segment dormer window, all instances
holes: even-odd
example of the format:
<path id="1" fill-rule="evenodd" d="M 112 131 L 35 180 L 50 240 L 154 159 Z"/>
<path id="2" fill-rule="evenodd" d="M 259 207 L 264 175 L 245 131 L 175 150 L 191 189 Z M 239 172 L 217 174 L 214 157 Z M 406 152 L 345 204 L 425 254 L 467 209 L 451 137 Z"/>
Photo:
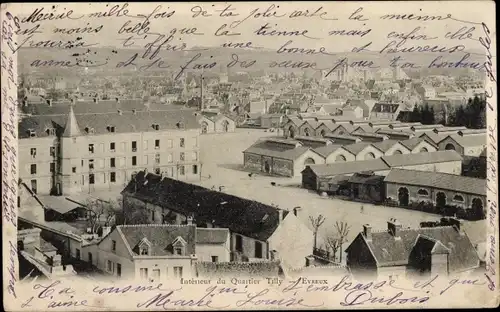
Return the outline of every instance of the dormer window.
<path id="1" fill-rule="evenodd" d="M 153 124 L 152 126 L 154 130 L 159 130 L 159 124 Z"/>
<path id="2" fill-rule="evenodd" d="M 94 128 L 89 127 L 85 127 L 85 129 L 84 129 L 86 133 L 91 134 L 95 133 L 94 132 Z"/>
<path id="3" fill-rule="evenodd" d="M 55 136 L 55 129 L 53 128 L 47 128 L 46 131 L 47 134 L 51 136 Z"/>
<path id="4" fill-rule="evenodd" d="M 152 255 L 151 254 L 151 244 L 147 238 L 143 238 L 138 245 L 138 249 L 139 255 L 144 256 Z"/>
<path id="5" fill-rule="evenodd" d="M 114 133 L 115 131 L 115 126 L 112 126 L 111 125 L 107 126 L 108 133 L 109 132 L 110 132 Z"/>
<path id="6" fill-rule="evenodd" d="M 179 237 L 176 238 L 172 244 L 173 250 L 173 254 L 176 255 L 182 256 L 185 255 L 185 247 L 187 243 L 186 242 L 183 238 L 179 236 Z"/>
<path id="7" fill-rule="evenodd" d="M 185 127 L 183 122 L 178 122 L 176 125 L 178 129 L 184 129 L 184 127 Z"/>
<path id="8" fill-rule="evenodd" d="M 34 129 L 28 129 L 28 133 L 30 137 L 36 137 L 36 133 Z"/>

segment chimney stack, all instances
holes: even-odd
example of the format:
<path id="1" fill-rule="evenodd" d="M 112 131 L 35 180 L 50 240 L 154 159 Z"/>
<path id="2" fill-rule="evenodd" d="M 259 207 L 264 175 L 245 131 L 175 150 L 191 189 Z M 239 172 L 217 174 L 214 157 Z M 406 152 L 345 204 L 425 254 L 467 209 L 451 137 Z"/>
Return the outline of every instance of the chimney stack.
<path id="1" fill-rule="evenodd" d="M 95 96 L 93 100 L 94 103 L 98 103 L 98 100 Z"/>
<path id="2" fill-rule="evenodd" d="M 365 224 L 364 226 L 363 224 L 363 234 L 366 239 L 367 240 L 371 240 L 372 238 L 372 228 L 369 224 Z"/>
<path id="3" fill-rule="evenodd" d="M 400 235 L 400 231 L 402 227 L 402 225 L 395 219 L 391 218 L 388 222 L 388 230 L 391 235 L 395 237 L 399 237 Z"/>
<path id="4" fill-rule="evenodd" d="M 283 219 L 283 210 L 278 208 L 277 211 L 278 209 L 279 223 L 281 223 Z"/>
<path id="5" fill-rule="evenodd" d="M 195 218 L 191 215 L 187 217 L 187 225 L 193 225 L 193 220 Z"/>

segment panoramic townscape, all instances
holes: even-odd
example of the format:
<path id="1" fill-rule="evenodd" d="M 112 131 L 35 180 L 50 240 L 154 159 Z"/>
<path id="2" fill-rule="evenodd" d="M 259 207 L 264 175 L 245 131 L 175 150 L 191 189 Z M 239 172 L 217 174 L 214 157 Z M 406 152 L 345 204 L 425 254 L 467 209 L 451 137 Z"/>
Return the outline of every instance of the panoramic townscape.
<path id="1" fill-rule="evenodd" d="M 460 70 L 456 75 L 407 71 L 397 67 L 362 71 L 344 65 L 326 78 L 318 72 L 233 72 L 224 67 L 208 73 L 190 72 L 177 79 L 168 70 L 151 74 L 99 72 L 62 76 L 59 71 L 19 72 L 19 191 L 18 244 L 21 279 L 81 275 L 86 277 L 137 278 L 152 281 L 233 274 L 269 277 L 286 277 L 320 270 L 321 274 L 384 275 L 468 274 L 483 269 L 485 254 L 486 161 L 485 96 L 483 82 L 472 71 Z"/>

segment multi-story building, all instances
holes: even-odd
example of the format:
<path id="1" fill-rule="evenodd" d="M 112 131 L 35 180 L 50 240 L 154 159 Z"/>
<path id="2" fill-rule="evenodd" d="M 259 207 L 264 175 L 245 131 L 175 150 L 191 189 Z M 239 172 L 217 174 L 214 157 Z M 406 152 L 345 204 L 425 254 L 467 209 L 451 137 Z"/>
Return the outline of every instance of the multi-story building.
<path id="1" fill-rule="evenodd" d="M 193 110 L 182 109 L 159 111 L 119 111 L 111 113 L 93 114 L 75 114 L 71 105 L 67 115 L 38 115 L 23 119 L 19 125 L 19 148 L 20 178 L 26 182 L 36 194 L 69 194 L 110 188 L 114 185 L 121 186 L 127 183 L 135 173 L 146 168 L 153 172 L 165 174 L 176 179 L 190 181 L 200 179 L 201 167 L 199 156 L 199 124 Z"/>

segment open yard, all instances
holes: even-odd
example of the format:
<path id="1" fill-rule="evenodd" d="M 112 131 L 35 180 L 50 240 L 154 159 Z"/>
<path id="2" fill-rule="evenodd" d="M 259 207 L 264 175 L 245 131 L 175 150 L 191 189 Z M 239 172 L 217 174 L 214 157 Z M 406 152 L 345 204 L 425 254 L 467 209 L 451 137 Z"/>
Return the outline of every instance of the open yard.
<path id="1" fill-rule="evenodd" d="M 334 231 L 334 225 L 336 221 L 345 221 L 352 227 L 347 239 L 349 243 L 362 229 L 362 224 L 370 224 L 376 230 L 384 230 L 387 226 L 387 221 L 391 218 L 395 218 L 401 222 L 404 227 L 418 227 L 420 222 L 438 220 L 440 216 L 433 214 L 399 208 L 371 205 L 331 198 L 323 198 L 316 193 L 300 188 L 300 179 L 281 178 L 258 175 L 249 176 L 242 168 L 243 160 L 242 152 L 259 138 L 265 136 L 275 136 L 276 134 L 259 130 L 237 129 L 236 133 L 208 135 L 201 136 L 200 140 L 203 165 L 202 173 L 203 179 L 199 184 L 209 188 L 223 186 L 224 192 L 270 204 L 274 204 L 284 209 L 290 210 L 297 206 L 301 206 L 300 217 L 309 227 L 309 216 L 315 217 L 321 214 L 327 219 L 319 231 L 318 242 L 320 246 L 322 238 Z M 474 243 L 484 237 L 484 232 L 480 233 L 485 221 L 467 222 L 466 228 L 473 229 L 474 233 L 468 233 Z M 272 186 L 270 182 L 276 182 L 277 186 Z M 364 207 L 362 212 L 360 206 Z"/>

